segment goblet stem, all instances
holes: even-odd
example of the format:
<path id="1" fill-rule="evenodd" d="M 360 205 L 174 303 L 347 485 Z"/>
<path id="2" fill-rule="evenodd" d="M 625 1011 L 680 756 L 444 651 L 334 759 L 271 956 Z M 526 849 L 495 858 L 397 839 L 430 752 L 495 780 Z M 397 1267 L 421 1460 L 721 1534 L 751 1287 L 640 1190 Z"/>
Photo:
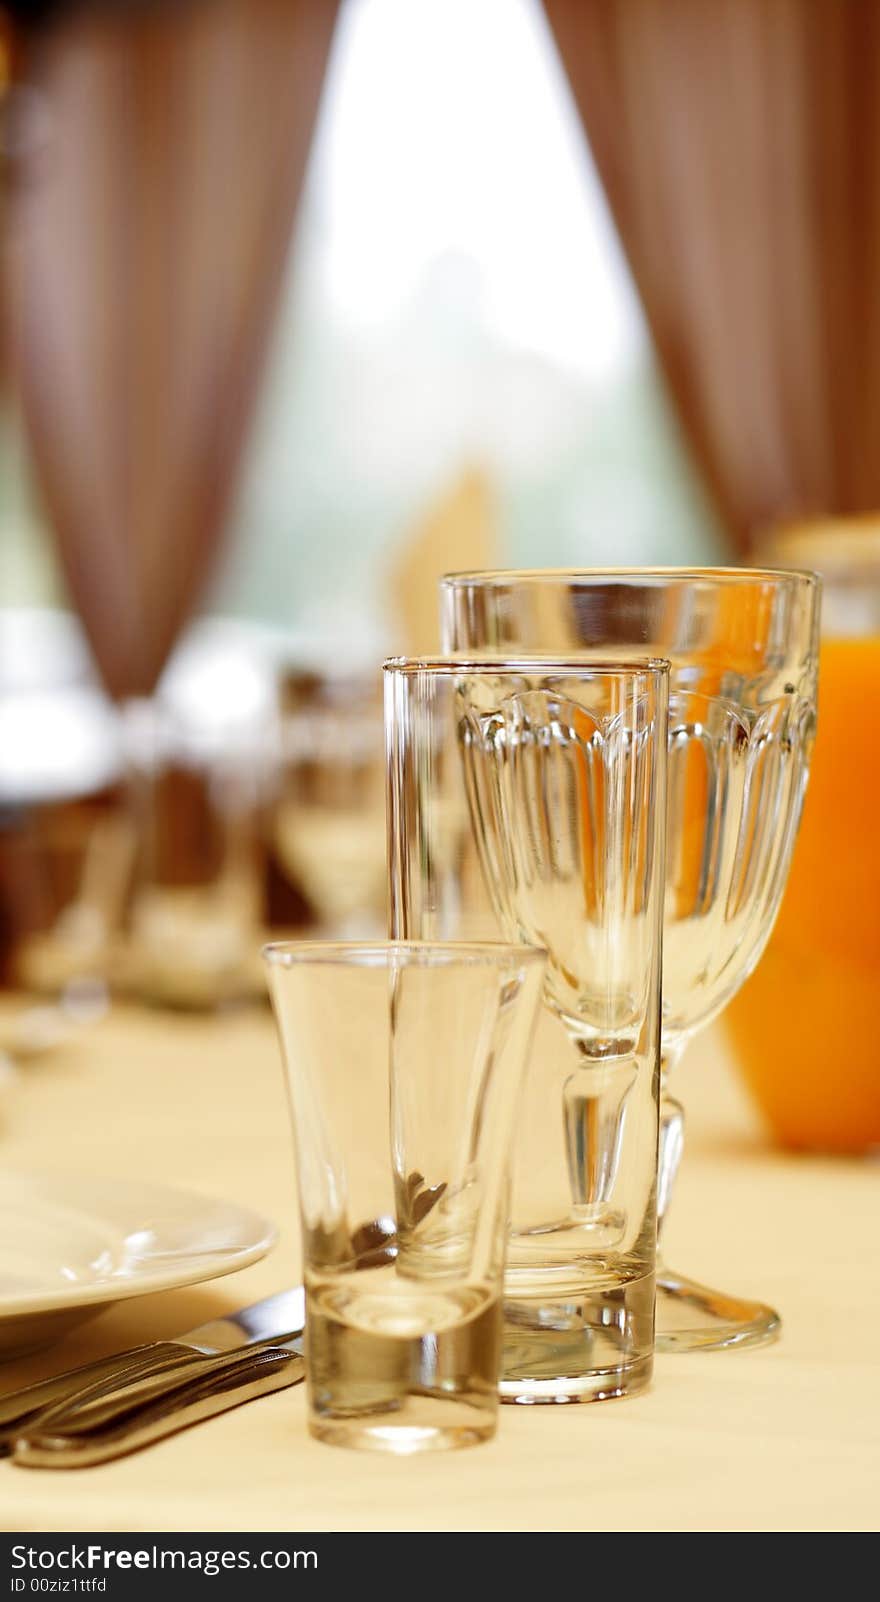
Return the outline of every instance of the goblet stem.
<path id="1" fill-rule="evenodd" d="M 566 1147 L 574 1218 L 584 1227 L 620 1232 L 624 1215 L 610 1207 L 619 1165 L 627 1097 L 637 1077 L 637 1065 L 633 1058 L 626 1056 L 610 1060 L 593 1060 L 584 1055 L 582 1063 L 565 1082 L 563 1102 Z"/>
<path id="2" fill-rule="evenodd" d="M 668 1093 L 666 1086 L 671 1062 L 668 1056 L 661 1058 L 661 1083 L 659 1121 L 658 1179 L 657 1186 L 657 1217 L 658 1239 L 661 1234 L 683 1152 L 684 1138 L 684 1112 L 680 1103 Z"/>

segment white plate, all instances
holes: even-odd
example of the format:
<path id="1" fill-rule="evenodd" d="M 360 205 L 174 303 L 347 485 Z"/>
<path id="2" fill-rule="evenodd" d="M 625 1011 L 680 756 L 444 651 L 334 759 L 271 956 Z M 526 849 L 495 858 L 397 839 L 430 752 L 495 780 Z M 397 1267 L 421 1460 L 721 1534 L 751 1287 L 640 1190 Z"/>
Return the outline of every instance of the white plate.
<path id="1" fill-rule="evenodd" d="M 49 1345 L 77 1324 L 95 1315 L 112 1301 L 193 1284 L 242 1269 L 262 1257 L 276 1241 L 276 1229 L 265 1217 L 231 1203 L 154 1185 L 105 1179 L 6 1174 L 0 1175 L 0 1362 Z"/>

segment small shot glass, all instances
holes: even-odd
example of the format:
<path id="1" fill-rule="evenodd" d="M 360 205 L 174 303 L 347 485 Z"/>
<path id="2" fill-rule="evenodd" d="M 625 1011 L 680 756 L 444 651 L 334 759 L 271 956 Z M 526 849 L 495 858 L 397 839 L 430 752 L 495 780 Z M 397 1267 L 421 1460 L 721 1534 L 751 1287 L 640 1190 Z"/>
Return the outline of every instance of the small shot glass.
<path id="1" fill-rule="evenodd" d="M 264 952 L 288 1082 L 296 1154 L 307 1308 L 307 1382 L 310 1431 L 333 1444 L 406 1453 L 468 1445 L 487 1439 L 496 1430 L 502 1339 L 502 1287 L 509 1218 L 510 1156 L 518 1098 L 543 986 L 546 953 L 538 947 L 493 943 L 384 942 L 369 944 L 303 942 L 268 945 Z"/>

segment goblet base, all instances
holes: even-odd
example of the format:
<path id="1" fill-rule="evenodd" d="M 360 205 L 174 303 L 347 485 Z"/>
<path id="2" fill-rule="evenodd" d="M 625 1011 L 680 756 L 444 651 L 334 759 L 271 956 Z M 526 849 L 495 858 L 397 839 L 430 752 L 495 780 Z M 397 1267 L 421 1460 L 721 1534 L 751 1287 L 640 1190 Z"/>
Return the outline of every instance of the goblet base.
<path id="1" fill-rule="evenodd" d="M 521 1404 L 561 1404 L 596 1401 L 636 1394 L 648 1386 L 652 1373 L 654 1341 L 654 1277 L 644 1272 L 591 1284 L 582 1271 L 582 1285 L 563 1299 L 549 1296 L 506 1298 L 501 1380 L 498 1389 L 502 1402 Z"/>
<path id="2" fill-rule="evenodd" d="M 553 1348 L 547 1341 L 536 1340 L 532 1345 L 520 1348 L 518 1353 L 531 1372 L 520 1377 L 502 1377 L 498 1388 L 501 1403 L 527 1405 L 586 1403 L 637 1395 L 648 1387 L 652 1378 L 653 1362 L 651 1357 L 642 1357 L 618 1368 L 570 1374 L 565 1374 L 566 1355 Z M 546 1378 L 537 1377 L 543 1369 L 549 1371 Z"/>
<path id="3" fill-rule="evenodd" d="M 781 1328 L 781 1317 L 772 1308 L 762 1303 L 730 1296 L 705 1286 L 658 1265 L 656 1292 L 656 1351 L 676 1353 L 761 1345 L 776 1340 Z"/>

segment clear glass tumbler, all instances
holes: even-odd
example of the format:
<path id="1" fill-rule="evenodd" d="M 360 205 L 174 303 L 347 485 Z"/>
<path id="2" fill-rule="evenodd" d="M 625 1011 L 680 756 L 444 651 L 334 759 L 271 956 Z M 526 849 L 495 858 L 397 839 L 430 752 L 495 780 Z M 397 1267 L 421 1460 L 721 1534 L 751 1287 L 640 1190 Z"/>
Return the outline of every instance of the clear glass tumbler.
<path id="1" fill-rule="evenodd" d="M 501 1295 L 509 1210 L 509 1154 L 517 1102 L 541 993 L 546 954 L 537 948 L 484 943 L 453 945 L 390 942 L 378 944 L 291 943 L 266 946 L 269 981 L 287 1072 L 296 1151 L 307 1310 L 307 1380 L 311 1433 L 328 1443 L 406 1453 L 472 1444 L 490 1437 L 496 1428 L 502 1322 Z"/>
<path id="2" fill-rule="evenodd" d="M 279 790 L 274 810 L 274 840 L 284 867 L 308 898 L 319 934 L 325 938 L 356 940 L 381 938 L 385 928 L 386 872 L 381 684 L 378 676 L 361 679 L 289 673 L 282 684 L 282 760 Z"/>
<path id="3" fill-rule="evenodd" d="M 235 706 L 218 706 L 213 722 L 203 725 L 204 708 L 158 695 L 151 700 L 130 701 L 125 705 L 124 728 L 130 817 L 135 846 L 127 947 L 118 966 L 121 986 L 151 1003 L 184 1010 L 213 1010 L 231 1002 L 263 994 L 258 959 L 261 911 L 264 813 L 274 781 L 276 727 L 271 708 L 259 703 L 238 721 Z"/>
<path id="4" fill-rule="evenodd" d="M 668 781 L 668 830 L 663 972 L 663 1048 L 658 1209 L 661 1230 L 683 1146 L 683 1110 L 667 1090 L 670 1073 L 689 1039 L 721 1011 L 756 966 L 769 939 L 787 879 L 809 768 L 816 718 L 820 581 L 812 572 L 765 569 L 669 569 L 491 572 L 448 576 L 441 585 L 444 647 L 501 662 L 514 651 L 571 652 L 587 663 L 594 657 L 655 652 L 671 662 Z M 657 1350 L 688 1350 L 758 1343 L 775 1335 L 780 1319 L 771 1307 L 706 1287 L 658 1263 L 657 1288 Z"/>
<path id="5" fill-rule="evenodd" d="M 578 1401 L 635 1392 L 649 1382 L 653 1358 L 658 1116 L 659 990 L 664 843 L 668 663 L 590 664 L 536 658 L 482 663 L 444 660 L 394 660 L 385 665 L 393 933 L 408 938 L 465 938 L 489 933 L 547 948 L 543 1015 L 526 1083 L 516 1147 L 511 1234 L 505 1283 L 505 1337 L 501 1396 L 517 1402 Z"/>

